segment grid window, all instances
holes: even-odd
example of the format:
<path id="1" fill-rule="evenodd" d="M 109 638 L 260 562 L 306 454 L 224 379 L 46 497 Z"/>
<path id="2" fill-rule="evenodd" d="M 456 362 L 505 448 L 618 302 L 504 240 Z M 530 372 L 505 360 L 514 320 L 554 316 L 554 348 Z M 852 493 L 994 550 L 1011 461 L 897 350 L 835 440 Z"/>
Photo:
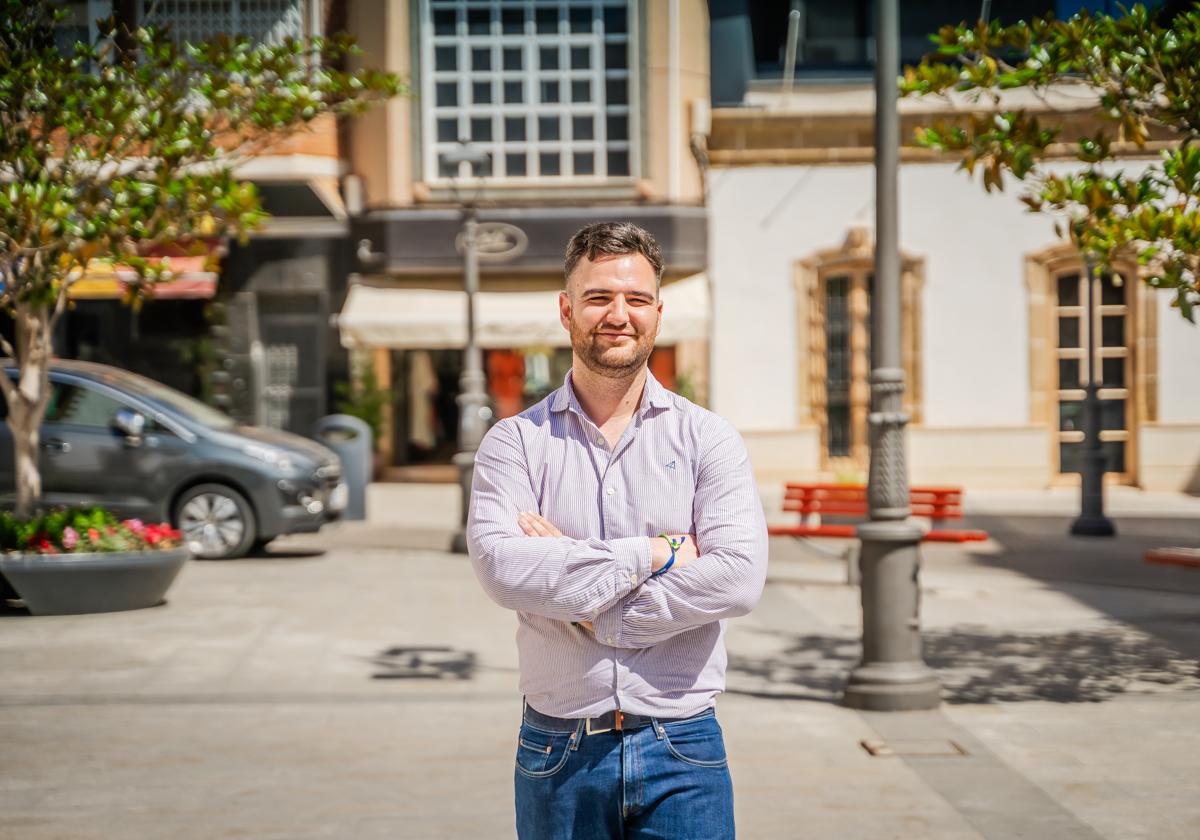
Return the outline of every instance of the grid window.
<path id="1" fill-rule="evenodd" d="M 505 155 L 506 165 L 506 173 L 510 176 L 522 176 L 526 174 L 527 168 L 527 155 L 523 153 L 510 153 Z"/>
<path id="2" fill-rule="evenodd" d="M 443 159 L 464 133 L 489 154 L 485 177 L 495 180 L 580 180 L 627 179 L 636 175 L 634 92 L 637 88 L 630 61 L 636 19 L 626 0 L 420 0 L 421 64 L 431 71 L 422 74 L 424 169 L 429 180 L 443 181 L 458 175 Z"/>
<path id="3" fill-rule="evenodd" d="M 225 33 L 248 36 L 256 41 L 272 44 L 282 43 L 286 38 L 302 38 L 306 35 L 305 16 L 307 5 L 303 0 L 140 0 L 137 5 L 139 24 L 161 27 L 168 26 L 179 41 L 194 42 L 206 40 Z"/>
<path id="4" fill-rule="evenodd" d="M 505 8 L 501 10 L 501 27 L 502 33 L 507 35 L 514 34 L 523 34 L 525 27 L 525 8 Z"/>
<path id="5" fill-rule="evenodd" d="M 1128 324 L 1127 286 L 1111 273 L 1093 279 L 1091 298 L 1094 308 L 1089 317 L 1088 283 L 1085 271 L 1073 270 L 1059 275 L 1054 279 L 1057 365 L 1058 432 L 1059 472 L 1080 472 L 1086 437 L 1084 400 L 1089 382 L 1097 382 L 1100 408 L 1100 442 L 1106 457 L 1106 472 L 1126 472 L 1126 443 L 1130 438 L 1131 399 L 1128 385 L 1130 364 Z M 1095 336 L 1095 365 L 1089 372 L 1087 362 L 1089 333 Z"/>
<path id="6" fill-rule="evenodd" d="M 577 141 L 594 139 L 594 118 L 591 116 L 577 116 L 572 118 L 572 138 Z"/>
<path id="7" fill-rule="evenodd" d="M 438 142 L 449 143 L 455 142 L 459 139 L 458 122 L 457 118 L 442 118 L 438 120 L 437 129 Z"/>
<path id="8" fill-rule="evenodd" d="M 522 142 L 526 140 L 526 121 L 524 117 L 505 117 L 505 134 L 504 139 L 508 142 Z"/>
<path id="9" fill-rule="evenodd" d="M 438 47 L 435 51 L 435 69 L 439 71 L 453 71 L 457 70 L 457 49 L 452 46 Z"/>
<path id="10" fill-rule="evenodd" d="M 539 8 L 535 10 L 536 30 L 537 34 L 557 34 L 559 31 L 560 9 L 556 8 Z"/>
<path id="11" fill-rule="evenodd" d="M 489 118 L 471 118 L 471 140 L 475 142 L 489 142 L 493 139 L 492 134 L 492 120 Z"/>
<path id="12" fill-rule="evenodd" d="M 573 163 L 575 173 L 581 175 L 590 175 L 594 170 L 595 164 L 594 153 L 590 152 L 578 152 L 574 154 Z"/>

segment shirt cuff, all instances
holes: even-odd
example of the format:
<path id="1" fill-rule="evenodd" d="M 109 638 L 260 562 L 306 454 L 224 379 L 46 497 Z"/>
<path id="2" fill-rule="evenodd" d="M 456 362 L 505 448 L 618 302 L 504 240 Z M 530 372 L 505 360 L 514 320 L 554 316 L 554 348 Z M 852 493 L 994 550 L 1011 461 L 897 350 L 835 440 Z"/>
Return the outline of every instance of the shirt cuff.
<path id="1" fill-rule="evenodd" d="M 618 591 L 626 594 L 639 586 L 650 576 L 652 569 L 652 557 L 649 537 L 633 537 L 616 539 L 609 542 L 617 561 L 617 573 L 620 577 L 618 584 Z"/>
<path id="2" fill-rule="evenodd" d="M 616 575 L 615 588 L 622 599 L 648 579 L 652 569 L 652 560 L 649 538 L 643 537 L 618 538 L 610 542 L 616 561 Z M 597 641 L 610 646 L 619 646 L 623 611 L 623 603 L 619 601 L 598 615 L 592 624 Z"/>

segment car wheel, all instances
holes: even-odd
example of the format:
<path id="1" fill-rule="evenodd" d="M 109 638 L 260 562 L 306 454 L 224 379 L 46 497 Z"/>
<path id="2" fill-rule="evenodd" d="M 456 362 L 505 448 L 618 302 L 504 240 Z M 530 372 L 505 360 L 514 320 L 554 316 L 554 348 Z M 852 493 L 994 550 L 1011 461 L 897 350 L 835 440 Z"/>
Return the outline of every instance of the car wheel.
<path id="1" fill-rule="evenodd" d="M 254 543 L 256 536 L 256 520 L 252 509 L 245 497 L 228 486 L 217 484 L 203 484 L 186 490 L 176 503 L 174 521 L 194 557 L 200 559 L 229 559 L 244 556 Z"/>
<path id="2" fill-rule="evenodd" d="M 269 537 L 265 538 L 256 538 L 253 542 L 249 550 L 249 554 L 254 555 L 265 553 L 267 547 L 274 539 L 274 537 Z"/>

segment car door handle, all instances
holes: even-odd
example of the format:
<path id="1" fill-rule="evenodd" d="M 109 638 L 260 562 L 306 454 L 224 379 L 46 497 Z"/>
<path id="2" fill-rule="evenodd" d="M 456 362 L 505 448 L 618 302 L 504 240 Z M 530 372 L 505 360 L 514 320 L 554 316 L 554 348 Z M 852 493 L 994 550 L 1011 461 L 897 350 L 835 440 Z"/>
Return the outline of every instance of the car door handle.
<path id="1" fill-rule="evenodd" d="M 42 443 L 42 448 L 48 450 L 61 452 L 65 453 L 69 452 L 71 448 L 71 443 L 57 439 L 50 439 Z"/>

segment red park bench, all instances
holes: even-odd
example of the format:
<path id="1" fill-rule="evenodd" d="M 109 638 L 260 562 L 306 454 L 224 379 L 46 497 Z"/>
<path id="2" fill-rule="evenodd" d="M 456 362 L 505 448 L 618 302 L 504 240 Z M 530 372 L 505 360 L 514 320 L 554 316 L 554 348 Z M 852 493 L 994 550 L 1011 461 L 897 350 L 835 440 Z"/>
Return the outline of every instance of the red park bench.
<path id="1" fill-rule="evenodd" d="M 1200 548 L 1176 547 L 1167 547 L 1147 550 L 1144 555 L 1144 560 L 1149 563 L 1187 567 L 1200 569 Z"/>
<path id="2" fill-rule="evenodd" d="M 796 525 L 768 527 L 768 534 L 775 536 L 853 538 L 856 534 L 857 523 L 823 523 L 819 521 L 822 516 L 855 517 L 865 520 L 868 514 L 866 485 L 804 483 L 786 483 L 783 510 L 799 514 L 800 522 Z M 911 487 L 910 492 L 911 515 L 930 519 L 934 526 L 922 537 L 923 541 L 956 542 L 985 541 L 989 536 L 981 530 L 955 530 L 939 527 L 943 521 L 962 519 L 962 489 L 954 487 Z"/>

